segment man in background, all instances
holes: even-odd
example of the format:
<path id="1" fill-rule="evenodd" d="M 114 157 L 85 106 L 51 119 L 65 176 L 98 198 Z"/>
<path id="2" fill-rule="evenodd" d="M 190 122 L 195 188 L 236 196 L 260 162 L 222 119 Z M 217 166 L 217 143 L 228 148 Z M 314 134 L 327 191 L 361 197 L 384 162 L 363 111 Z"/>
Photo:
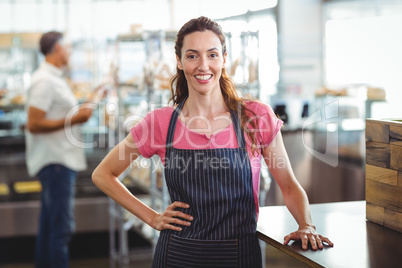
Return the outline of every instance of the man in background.
<path id="1" fill-rule="evenodd" d="M 77 172 L 87 169 L 84 149 L 73 144 L 70 140 L 80 138 L 80 129 L 79 125 L 85 122 L 91 117 L 92 111 L 86 104 L 79 106 L 74 94 L 63 76 L 63 68 L 67 66 L 69 59 L 69 49 L 63 42 L 63 33 L 53 31 L 43 34 L 40 40 L 40 51 L 45 56 L 45 60 L 33 74 L 26 105 L 27 114 L 26 147 L 26 159 L 29 176 L 38 176 L 42 185 L 40 221 L 36 244 L 35 266 L 39 268 L 63 268 L 69 266 L 69 256 L 68 243 L 75 228 L 74 213 L 74 204 L 75 184 Z"/>

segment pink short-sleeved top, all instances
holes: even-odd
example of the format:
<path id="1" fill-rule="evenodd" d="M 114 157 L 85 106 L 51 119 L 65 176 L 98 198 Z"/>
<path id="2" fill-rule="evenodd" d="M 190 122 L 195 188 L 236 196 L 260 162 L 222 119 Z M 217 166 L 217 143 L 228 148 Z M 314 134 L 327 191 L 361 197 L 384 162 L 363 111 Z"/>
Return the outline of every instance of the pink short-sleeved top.
<path id="1" fill-rule="evenodd" d="M 156 109 L 149 113 L 137 124 L 131 129 L 131 133 L 138 149 L 143 157 L 149 158 L 156 154 L 160 157 L 163 164 L 164 164 L 167 133 L 171 116 L 174 110 L 173 106 L 164 107 Z M 180 149 L 206 149 L 229 148 L 238 148 L 238 144 L 234 128 L 233 123 L 224 129 L 212 134 L 209 138 L 207 135 L 195 132 L 189 129 L 178 119 L 176 123 L 176 127 L 174 137 L 173 147 Z M 257 121 L 256 130 L 257 145 L 261 148 L 267 147 L 274 139 L 284 123 L 276 117 L 270 106 L 256 101 L 247 101 L 245 106 L 256 114 Z M 253 180 L 253 186 L 257 217 L 258 218 L 259 206 L 258 202 L 261 162 L 262 153 L 251 155 L 251 144 L 245 132 L 244 134 L 247 150 L 249 154 Z"/>

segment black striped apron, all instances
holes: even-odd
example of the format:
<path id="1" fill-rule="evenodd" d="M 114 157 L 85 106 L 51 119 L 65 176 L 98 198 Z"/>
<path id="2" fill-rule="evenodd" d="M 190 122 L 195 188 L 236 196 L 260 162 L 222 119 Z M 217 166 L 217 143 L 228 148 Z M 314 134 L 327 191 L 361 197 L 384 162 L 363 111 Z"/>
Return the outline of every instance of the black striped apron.
<path id="1" fill-rule="evenodd" d="M 194 217 L 191 226 L 181 226 L 183 231 L 175 231 L 166 229 L 161 232 L 155 251 L 152 268 L 177 267 L 243 267 L 247 268 L 262 267 L 261 251 L 256 234 L 256 212 L 253 191 L 252 173 L 248 154 L 246 149 L 244 134 L 240 127 L 239 119 L 235 113 L 231 111 L 231 116 L 238 142 L 240 148 L 206 149 L 200 150 L 180 149 L 172 148 L 175 129 L 179 114 L 186 100 L 180 103 L 171 116 L 166 142 L 165 177 L 170 196 L 172 202 L 179 201 L 190 204 L 188 209 L 177 208 Z"/>

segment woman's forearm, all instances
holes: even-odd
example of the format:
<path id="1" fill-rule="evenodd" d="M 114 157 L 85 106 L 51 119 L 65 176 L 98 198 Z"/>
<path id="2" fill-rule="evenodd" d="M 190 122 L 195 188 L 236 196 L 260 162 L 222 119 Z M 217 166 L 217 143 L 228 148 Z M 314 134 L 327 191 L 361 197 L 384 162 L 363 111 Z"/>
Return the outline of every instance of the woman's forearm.
<path id="1" fill-rule="evenodd" d="M 297 222 L 301 228 L 309 226 L 314 226 L 312 220 L 310 211 L 308 198 L 305 192 L 299 184 L 294 184 L 288 191 L 284 191 L 283 194 L 286 206 Z"/>
<path id="2" fill-rule="evenodd" d="M 301 228 L 309 226 L 313 226 L 310 211 L 308 198 L 306 193 L 297 180 L 293 172 L 282 138 L 281 133 L 278 134 L 274 141 L 263 152 L 265 161 L 270 170 L 271 173 L 275 179 L 279 186 L 283 195 L 285 203 L 287 207 Z M 271 161 L 272 156 L 276 157 L 275 161 Z M 275 165 L 272 163 L 278 163 Z"/>

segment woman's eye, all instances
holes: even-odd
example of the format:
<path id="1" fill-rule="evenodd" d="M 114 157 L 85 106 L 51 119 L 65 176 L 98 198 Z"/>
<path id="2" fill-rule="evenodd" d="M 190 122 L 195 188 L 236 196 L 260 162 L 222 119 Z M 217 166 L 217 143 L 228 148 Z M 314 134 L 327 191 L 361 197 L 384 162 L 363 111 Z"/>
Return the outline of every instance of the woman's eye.
<path id="1" fill-rule="evenodd" d="M 187 58 L 189 59 L 193 59 L 197 57 L 194 55 L 188 55 Z"/>
<path id="2" fill-rule="evenodd" d="M 214 53 L 209 55 L 211 56 L 210 57 L 214 58 L 218 57 L 218 54 Z"/>

